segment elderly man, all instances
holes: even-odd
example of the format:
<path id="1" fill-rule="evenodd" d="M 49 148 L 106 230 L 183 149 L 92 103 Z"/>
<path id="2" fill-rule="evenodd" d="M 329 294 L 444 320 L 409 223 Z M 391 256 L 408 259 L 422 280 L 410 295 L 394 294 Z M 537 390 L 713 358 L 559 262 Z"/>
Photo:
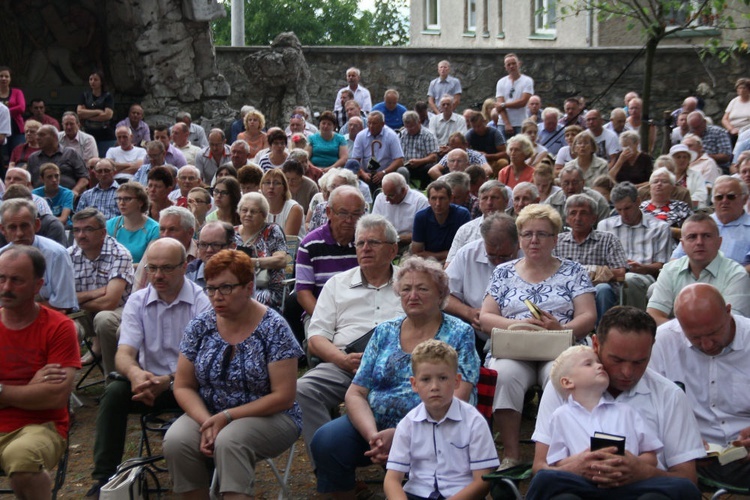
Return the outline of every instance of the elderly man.
<path id="1" fill-rule="evenodd" d="M 134 146 L 132 139 L 132 132 L 130 128 L 126 126 L 118 126 L 115 132 L 118 147 L 109 148 L 106 154 L 106 158 L 112 161 L 116 170 L 115 177 L 125 180 L 130 180 L 142 165 L 147 155 L 145 148 Z"/>
<path id="2" fill-rule="evenodd" d="M 384 175 L 382 185 L 382 192 L 376 197 L 372 211 L 373 214 L 380 215 L 384 217 L 395 227 L 399 237 L 399 251 L 411 244 L 414 219 L 417 212 L 429 207 L 428 199 L 418 190 L 410 189 L 405 179 L 401 174 L 395 172 Z"/>
<path id="3" fill-rule="evenodd" d="M 502 123 L 507 138 L 520 133 L 522 123 L 526 118 L 526 112 L 525 108 L 529 100 L 534 93 L 534 82 L 531 77 L 521 74 L 521 62 L 516 54 L 510 53 L 505 55 L 504 60 L 505 69 L 508 75 L 498 80 L 496 87 L 496 109 L 499 115 L 498 128 Z"/>
<path id="4" fill-rule="evenodd" d="M 232 166 L 237 170 L 251 163 L 249 157 L 250 151 L 250 147 L 246 141 L 239 139 L 232 144 L 230 148 L 230 161 Z"/>
<path id="5" fill-rule="evenodd" d="M 542 110 L 542 125 L 539 129 L 537 135 L 537 143 L 546 148 L 551 155 L 556 156 L 561 148 L 567 144 L 565 140 L 563 125 L 558 123 L 561 113 L 557 108 L 549 107 Z"/>
<path id="6" fill-rule="evenodd" d="M 230 161 L 231 153 L 231 149 L 226 143 L 226 139 L 224 133 L 221 129 L 212 129 L 208 137 L 209 145 L 202 150 L 200 155 L 197 156 L 195 164 L 196 168 L 200 171 L 202 180 L 206 184 L 210 185 L 214 177 L 219 166 Z"/>
<path id="7" fill-rule="evenodd" d="M 585 266 L 596 289 L 595 298 L 598 318 L 603 317 L 604 313 L 617 304 L 620 285 L 615 281 L 625 279 L 627 260 L 623 246 L 614 234 L 595 230 L 596 220 L 596 202 L 585 194 L 569 196 L 565 204 L 566 222 L 572 231 L 561 233 L 558 237 L 555 253 L 557 257 L 573 260 Z"/>
<path id="8" fill-rule="evenodd" d="M 399 93 L 394 89 L 388 89 L 384 94 L 383 101 L 374 105 L 371 110 L 383 113 L 386 125 L 395 131 L 399 129 L 403 126 L 402 116 L 407 110 L 407 108 L 398 102 L 399 98 Z"/>
<path id="9" fill-rule="evenodd" d="M 447 94 L 441 97 L 439 101 L 440 111 L 430 117 L 429 124 L 429 129 L 436 136 L 440 149 L 440 154 L 445 155 L 449 149 L 448 143 L 451 135 L 456 132 L 464 134 L 467 132 L 467 125 L 465 120 L 461 114 L 454 113 L 455 105 L 455 98 Z"/>
<path id="10" fill-rule="evenodd" d="M 432 257 L 439 261 L 445 261 L 454 238 L 459 228 L 471 220 L 469 212 L 466 208 L 451 204 L 452 194 L 451 187 L 443 181 L 438 180 L 431 183 L 426 189 L 429 207 L 420 211 L 415 215 L 411 249 L 412 253 L 425 258 Z"/>
<path id="11" fill-rule="evenodd" d="M 320 363 L 297 381 L 297 399 L 303 411 L 303 438 L 308 448 L 316 431 L 323 425 L 331 420 L 331 412 L 343 403 L 346 392 L 359 365 L 365 345 L 357 346 L 351 344 L 360 342 L 366 345 L 367 334 L 382 322 L 403 314 L 400 298 L 394 291 L 392 285 L 396 270 L 391 263 L 397 253 L 398 236 L 394 227 L 383 216 L 367 215 L 360 219 L 356 226 L 355 243 L 358 266 L 337 274 L 326 282 L 320 294 L 308 330 L 308 347 L 310 354 L 320 359 Z"/>
<path id="12" fill-rule="evenodd" d="M 699 102 L 697 98 L 693 96 L 687 96 L 683 101 L 681 107 L 674 110 L 671 114 L 671 121 L 673 128 L 677 123 L 677 119 L 679 115 L 683 114 L 687 115 L 694 111 L 698 109 Z"/>
<path id="13" fill-rule="evenodd" d="M 466 172 L 451 172 L 438 179 L 447 183 L 451 188 L 452 194 L 451 199 L 451 203 L 466 208 L 470 214 L 472 220 L 482 215 L 479 209 L 479 198 L 471 192 L 471 179 Z"/>
<path id="14" fill-rule="evenodd" d="M 11 167 L 7 169 L 5 176 L 5 189 L 13 185 L 21 185 L 29 189 L 32 189 L 31 175 L 29 171 L 19 167 Z M 46 200 L 42 190 L 42 194 L 32 193 L 32 198 L 37 208 L 37 213 L 40 215 L 52 214 L 52 210 L 49 203 Z M 60 177 L 58 167 L 57 172 L 57 181 L 58 187 Z M 44 185 L 34 190 L 35 191 L 44 189 Z"/>
<path id="15" fill-rule="evenodd" d="M 190 142 L 190 128 L 186 124 L 179 122 L 172 126 L 171 132 L 172 142 L 176 149 L 178 149 L 184 156 L 187 164 L 194 165 L 197 157 L 201 154 L 202 148 L 198 146 L 194 145 Z"/>
<path id="16" fill-rule="evenodd" d="M 536 474 L 530 486 L 529 494 L 542 493 L 550 497 L 567 493 L 574 495 L 592 491 L 592 482 L 596 492 L 612 492 L 611 497 L 616 498 L 614 487 L 635 485 L 639 492 L 636 496 L 657 493 L 653 498 L 700 499 L 700 492 L 696 486 L 695 460 L 705 456 L 697 423 L 691 411 L 687 395 L 673 382 L 647 368 L 656 332 L 656 324 L 647 313 L 631 307 L 615 307 L 606 313 L 601 319 L 593 339 L 593 347 L 610 379 L 606 396 L 637 410 L 648 426 L 652 428 L 664 446 L 657 453 L 656 466 L 640 461 L 630 453 L 621 456 L 605 450 L 585 451 L 569 457 L 554 465 L 548 465 L 546 460 L 552 438 L 550 423 L 553 412 L 567 401 L 548 382 L 540 401 L 533 438 L 535 442 L 534 467 Z M 596 493 L 597 498 L 606 493 Z"/>
<path id="17" fill-rule="evenodd" d="M 206 283 L 204 273 L 205 264 L 209 259 L 222 250 L 227 249 L 235 249 L 237 245 L 235 238 L 235 231 L 231 224 L 221 221 L 212 221 L 205 224 L 200 231 L 198 241 L 196 245 L 198 249 L 198 257 L 188 264 L 186 273 L 186 277 L 205 290 Z"/>
<path id="18" fill-rule="evenodd" d="M 340 95 L 343 90 L 348 89 L 353 93 L 354 99 L 359 105 L 364 113 L 367 114 L 372 110 L 372 105 L 370 93 L 365 87 L 359 85 L 361 76 L 358 68 L 354 67 L 350 67 L 346 72 L 347 87 L 344 87 L 338 91 L 334 103 L 334 111 L 341 109 L 342 105 Z"/>
<path id="19" fill-rule="evenodd" d="M 682 139 L 681 144 L 687 146 L 689 150 L 696 154 L 696 159 L 691 162 L 689 168 L 702 174 L 707 187 L 711 188 L 717 178 L 722 174 L 721 170 L 713 159 L 708 156 L 703 149 L 703 142 L 701 138 L 693 134 L 689 133 Z"/>
<path id="20" fill-rule="evenodd" d="M 60 125 L 57 120 L 46 113 L 46 108 L 45 103 L 43 99 L 36 98 L 31 100 L 30 110 L 31 114 L 31 119 L 35 120 L 44 125 L 51 125 L 60 131 Z"/>
<path id="21" fill-rule="evenodd" d="M 494 177 L 492 167 L 488 164 L 484 155 L 472 149 L 468 148 L 468 142 L 464 134 L 460 132 L 454 132 L 449 139 L 448 151 L 435 166 L 430 169 L 428 175 L 434 180 L 449 172 L 458 171 L 465 171 L 470 165 L 477 165 L 482 167 L 488 176 Z"/>
<path id="22" fill-rule="evenodd" d="M 750 263 L 746 261 L 746 257 L 750 250 L 750 214 L 746 213 L 744 208 L 748 200 L 748 186 L 739 179 L 729 176 L 720 176 L 714 182 L 713 196 L 714 212 L 711 217 L 717 224 L 721 241 L 720 250 L 724 256 L 746 266 L 746 268 L 750 273 Z M 671 259 L 678 259 L 686 255 L 681 242 L 672 254 Z"/>
<path id="23" fill-rule="evenodd" d="M 31 181 L 35 188 L 40 185 L 39 170 L 43 163 L 54 163 L 59 167 L 61 176 L 60 182 L 62 186 L 72 190 L 77 197 L 89 186 L 89 172 L 81 156 L 73 148 L 64 148 L 59 142 L 57 130 L 50 125 L 43 125 L 37 133 L 37 137 L 40 149 L 29 156 L 28 163 L 26 168 L 31 175 Z"/>
<path id="24" fill-rule="evenodd" d="M 449 279 L 450 296 L 445 311 L 458 317 L 472 325 L 477 336 L 477 350 L 483 352 L 484 344 L 489 337 L 480 330 L 479 315 L 489 279 L 496 266 L 517 258 L 519 249 L 517 228 L 513 219 L 499 210 L 483 216 L 479 225 L 480 238 L 472 241 L 463 246 L 448 260 L 446 272 Z"/>
<path id="25" fill-rule="evenodd" d="M 181 151 L 170 142 L 170 128 L 165 125 L 158 125 L 154 127 L 154 140 L 159 141 L 165 146 L 165 162 L 179 169 L 186 165 L 187 163 L 185 158 Z"/>
<path id="26" fill-rule="evenodd" d="M 74 267 L 76 296 L 81 310 L 87 315 L 77 321 L 87 337 L 94 336 L 92 351 L 83 362 L 90 364 L 93 360 L 92 355 L 101 356 L 105 373 L 115 370 L 115 355 L 117 344 L 117 331 L 119 327 L 123 307 L 131 293 L 134 277 L 132 258 L 129 251 L 112 237 L 107 234 L 105 216 L 95 208 L 91 207 L 77 212 L 73 217 L 73 235 L 76 243 L 67 250 Z"/>
<path id="27" fill-rule="evenodd" d="M 512 198 L 512 206 L 505 210 L 508 214 L 515 218 L 519 214 L 522 209 L 531 204 L 539 203 L 540 197 L 537 186 L 529 182 L 522 182 L 513 187 Z"/>
<path id="28" fill-rule="evenodd" d="M 68 236 L 67 238 L 65 227 L 60 220 L 52 214 L 38 212 L 38 216 L 40 223 L 40 227 L 36 234 L 40 236 L 43 236 L 56 242 L 63 246 L 68 245 Z M 14 184 L 7 187 L 2 200 L 23 199 L 33 201 L 31 192 L 27 186 L 19 184 Z M 0 232 L 0 247 L 8 243 L 5 238 Z M 53 165 L 52 167 L 57 168 Z"/>
<path id="29" fill-rule="evenodd" d="M 77 211 L 81 211 L 89 207 L 95 207 L 103 214 L 106 220 L 120 215 L 119 209 L 115 200 L 115 195 L 119 185 L 114 179 L 116 169 L 114 163 L 108 159 L 101 159 L 96 164 L 94 169 L 98 182 L 94 187 L 84 192 L 80 198 L 77 207 Z"/>
<path id="30" fill-rule="evenodd" d="M 284 132 L 289 140 L 295 134 L 301 134 L 308 137 L 314 134 L 317 130 L 313 131 L 314 126 L 306 121 L 307 113 L 304 107 L 296 107 L 293 112 L 289 120 L 289 123 Z"/>
<path id="31" fill-rule="evenodd" d="M 336 274 L 347 270 L 357 265 L 354 241 L 356 223 L 366 211 L 365 199 L 358 188 L 346 185 L 334 189 L 329 198 L 326 213 L 328 220 L 326 224 L 308 233 L 300 244 L 296 259 L 296 281 L 295 288 L 299 304 L 309 316 L 313 314 L 321 291 L 327 280 Z"/>
<path id="32" fill-rule="evenodd" d="M 729 173 L 729 168 L 732 158 L 732 147 L 730 137 L 726 130 L 721 127 L 714 125 L 708 125 L 703 111 L 693 111 L 688 116 L 687 121 L 690 132 L 696 135 L 702 139 L 704 148 L 709 157 L 715 160 L 718 166 L 722 169 L 723 173 Z"/>
<path id="33" fill-rule="evenodd" d="M 601 221 L 609 217 L 610 212 L 610 208 L 608 203 L 604 197 L 596 191 L 584 186 L 584 175 L 582 170 L 575 165 L 568 165 L 561 170 L 559 175 L 561 190 L 556 192 L 548 197 L 543 203 L 550 205 L 557 210 L 563 220 L 565 220 L 565 205 L 567 198 L 575 194 L 585 194 L 590 197 L 596 202 L 597 206 L 596 214 L 597 220 Z"/>
<path id="34" fill-rule="evenodd" d="M 144 115 L 144 111 L 141 105 L 137 104 L 132 104 L 129 109 L 128 117 L 120 121 L 116 126 L 117 128 L 124 127 L 131 131 L 133 145 L 140 146 L 151 140 L 151 133 L 148 125 L 143 119 Z"/>
<path id="35" fill-rule="evenodd" d="M 508 158 L 506 151 L 505 139 L 502 133 L 498 129 L 487 126 L 486 118 L 479 112 L 473 112 L 469 119 L 471 129 L 467 131 L 465 135 L 468 145 L 474 150 L 481 153 L 485 158 L 485 162 L 492 166 L 493 171 L 498 170 L 505 165 Z"/>
<path id="36" fill-rule="evenodd" d="M 603 120 L 598 110 L 591 110 L 586 113 L 585 117 L 586 123 L 589 133 L 593 136 L 597 146 L 596 155 L 601 158 L 607 161 L 610 169 L 613 167 L 618 155 L 622 150 L 619 144 L 618 135 L 614 132 L 603 127 Z"/>
<path id="37" fill-rule="evenodd" d="M 679 293 L 675 302 L 675 319 L 659 326 L 649 367 L 668 379 L 682 384 L 704 441 L 724 447 L 730 444 L 750 449 L 750 398 L 744 388 L 750 385 L 750 357 L 746 356 L 750 344 L 750 319 L 732 313 L 732 305 L 727 303 L 719 290 L 709 284 L 694 284 L 686 287 Z M 741 488 L 750 488 L 750 462 L 744 460 L 723 465 L 715 457 L 698 462 L 698 470 L 702 476 Z"/>
<path id="38" fill-rule="evenodd" d="M 357 136 L 349 158 L 357 160 L 360 164 L 359 176 L 372 187 L 379 187 L 384 175 L 397 170 L 404 165 L 404 156 L 398 136 L 391 128 L 385 126 L 384 115 L 378 111 L 374 111 L 369 114 L 367 121 L 367 129 L 360 132 Z"/>
<path id="39" fill-rule="evenodd" d="M 176 123 L 183 123 L 189 127 L 189 140 L 192 144 L 201 148 L 206 148 L 209 144 L 205 131 L 201 126 L 192 122 L 192 118 L 190 113 L 185 111 L 177 112 L 176 119 Z"/>
<path id="40" fill-rule="evenodd" d="M 35 205 L 32 201 L 21 198 L 4 201 L 0 207 L 0 230 L 8 243 L 0 249 L 0 253 L 7 251 L 15 245 L 25 245 L 37 247 L 42 253 L 46 261 L 46 269 L 44 273 L 44 282 L 38 294 L 38 301 L 42 304 L 66 312 L 78 308 L 78 302 L 76 297 L 73 265 L 65 247 L 50 239 L 36 234 L 41 226 Z"/>
<path id="41" fill-rule="evenodd" d="M 586 124 L 583 107 L 582 107 L 580 98 L 576 97 L 569 97 L 565 99 L 563 109 L 565 114 L 559 119 L 558 123 L 564 127 L 571 125 L 577 125 L 586 130 Z"/>
<path id="42" fill-rule="evenodd" d="M 428 173 L 429 169 L 438 161 L 438 143 L 434 134 L 420 123 L 419 115 L 414 111 L 406 111 L 403 115 L 403 121 L 404 127 L 400 133 L 400 139 L 401 147 L 404 153 L 405 165 L 409 172 L 411 180 L 419 180 L 420 185 L 426 185 L 430 179 Z"/>
<path id="43" fill-rule="evenodd" d="M 441 103 L 442 109 L 442 98 L 447 95 L 451 98 L 452 109 L 454 109 L 459 105 L 462 92 L 461 82 L 456 78 L 450 75 L 451 68 L 450 64 L 447 60 L 443 60 L 438 63 L 438 77 L 431 81 L 428 88 L 428 105 L 430 110 L 436 115 L 440 114 L 443 111 L 438 109 L 437 103 Z"/>
<path id="44" fill-rule="evenodd" d="M 210 302 L 199 286 L 185 278 L 186 256 L 184 245 L 171 238 L 162 238 L 151 244 L 147 250 L 149 283 L 147 287 L 132 294 L 122 313 L 122 323 L 115 361 L 117 370 L 123 379 L 112 381 L 106 388 L 97 413 L 92 476 L 95 482 L 86 497 L 98 497 L 99 490 L 114 473 L 122 458 L 127 435 L 128 413 L 144 413 L 177 407 L 173 392 L 174 375 L 176 371 L 180 342 L 184 329 L 193 318 L 210 309 Z"/>
<path id="45" fill-rule="evenodd" d="M 351 157 L 356 139 L 357 135 L 364 130 L 364 121 L 358 116 L 354 116 L 349 119 L 346 125 L 347 132 L 343 132 L 347 140 L 348 155 L 351 159 Z"/>
<path id="46" fill-rule="evenodd" d="M 625 250 L 628 271 L 625 277 L 625 303 L 645 311 L 647 302 L 646 295 L 649 286 L 654 283 L 662 267 L 668 260 L 672 250 L 672 239 L 668 224 L 642 212 L 639 208 L 641 201 L 636 187 L 631 182 L 623 182 L 614 187 L 610 196 L 618 215 L 598 222 L 597 230 L 613 233 L 617 236 Z"/>
<path id="47" fill-rule="evenodd" d="M 604 125 L 604 129 L 608 130 L 615 133 L 619 137 L 622 132 L 628 130 L 633 130 L 633 128 L 627 121 L 627 113 L 621 108 L 614 108 L 610 114 L 610 121 Z"/>
<path id="48" fill-rule="evenodd" d="M 58 139 L 61 146 L 74 149 L 83 159 L 88 164 L 90 160 L 94 159 L 98 157 L 98 152 L 96 142 L 93 136 L 80 130 L 80 122 L 77 113 L 70 111 L 65 111 L 62 116 L 62 121 L 63 131 L 58 133 Z"/>
<path id="49" fill-rule="evenodd" d="M 147 159 L 138 170 L 132 180 L 141 184 L 146 187 L 148 183 L 148 175 L 152 168 L 162 166 L 169 166 L 173 174 L 176 174 L 176 167 L 166 163 L 166 149 L 164 145 L 161 141 L 155 140 L 150 142 L 146 145 Z"/>
<path id="50" fill-rule="evenodd" d="M 537 95 L 532 95 L 529 99 L 526 106 L 526 118 L 531 120 L 537 124 L 542 122 L 542 104 L 541 97 Z"/>
<path id="51" fill-rule="evenodd" d="M 176 206 L 188 208 L 188 201 L 187 197 L 191 189 L 201 186 L 201 181 L 200 172 L 194 165 L 187 165 L 178 170 L 177 177 L 176 176 L 177 187 L 167 196 Z"/>
<path id="52" fill-rule="evenodd" d="M 50 497 L 52 481 L 48 471 L 54 468 L 65 452 L 69 426 L 68 405 L 74 384 L 76 371 L 81 367 L 76 331 L 72 321 L 60 313 L 38 305 L 34 298 L 43 285 L 46 269 L 44 257 L 38 249 L 25 246 L 17 246 L 0 255 L 0 303 L 2 310 L 0 317 L 0 350 L 4 359 L 0 366 L 0 433 L 4 436 L 0 456 L 4 472 L 10 477 L 10 485 L 17 498 L 41 499 Z"/>
<path id="53" fill-rule="evenodd" d="M 687 218 L 683 224 L 681 242 L 686 255 L 664 265 L 655 284 L 648 304 L 647 311 L 659 325 L 666 322 L 672 314 L 675 300 L 680 290 L 691 283 L 707 283 L 716 287 L 736 312 L 745 316 L 750 316 L 750 279 L 747 272 L 741 265 L 718 252 L 722 242 L 716 222 L 708 214 L 698 213 Z"/>

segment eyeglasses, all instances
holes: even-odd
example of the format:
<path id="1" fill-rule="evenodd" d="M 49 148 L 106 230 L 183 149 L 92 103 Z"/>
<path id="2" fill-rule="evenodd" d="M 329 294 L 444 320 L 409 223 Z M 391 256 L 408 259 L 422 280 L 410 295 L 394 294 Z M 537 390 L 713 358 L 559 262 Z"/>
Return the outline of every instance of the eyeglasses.
<path id="1" fill-rule="evenodd" d="M 547 232 L 541 232 L 543 231 L 537 232 L 528 231 L 519 234 L 519 238 L 526 240 L 530 240 L 535 237 L 540 240 L 551 238 L 555 236 L 555 234 Z"/>
<path id="2" fill-rule="evenodd" d="M 155 274 L 160 271 L 166 274 L 171 274 L 176 270 L 183 265 L 184 261 L 182 261 L 175 265 L 164 265 L 160 266 L 154 265 L 149 265 L 145 266 L 146 270 L 148 274 Z"/>
<path id="3" fill-rule="evenodd" d="M 215 189 L 213 192 L 214 196 L 227 196 L 231 193 L 227 190 L 223 190 Z"/>
<path id="4" fill-rule="evenodd" d="M 80 234 L 82 233 L 88 235 L 100 230 L 105 229 L 104 227 L 95 228 L 93 227 L 88 226 L 82 228 L 78 227 L 74 227 L 73 226 L 72 231 L 74 235 Z"/>
<path id="5" fill-rule="evenodd" d="M 338 217 L 344 219 L 351 219 L 356 220 L 363 216 L 363 212 L 356 212 L 352 213 L 345 211 L 333 211 L 332 213 Z"/>
<path id="6" fill-rule="evenodd" d="M 243 208 L 239 210 L 239 214 L 242 215 L 249 215 L 251 216 L 262 215 L 262 211 L 255 209 L 251 209 Z"/>
<path id="7" fill-rule="evenodd" d="M 209 246 L 212 250 L 217 251 L 225 248 L 229 245 L 227 243 L 223 243 L 215 242 L 211 243 L 199 242 L 195 245 L 201 250 L 205 250 L 209 248 Z"/>
<path id="8" fill-rule="evenodd" d="M 355 243 L 356 249 L 362 249 L 367 245 L 372 248 L 376 249 L 385 244 L 393 244 L 392 242 L 388 242 L 379 240 L 370 239 L 368 240 L 360 240 Z"/>
<path id="9" fill-rule="evenodd" d="M 233 293 L 234 288 L 244 286 L 244 283 L 236 283 L 234 284 L 225 284 L 217 287 L 207 286 L 206 285 L 205 292 L 209 297 L 213 297 L 217 291 L 223 296 L 229 295 Z"/>
<path id="10" fill-rule="evenodd" d="M 725 198 L 730 201 L 733 201 L 738 198 L 739 195 L 738 195 L 734 193 L 729 193 L 727 194 L 716 194 L 713 196 L 714 200 L 719 201 L 723 201 Z"/>
<path id="11" fill-rule="evenodd" d="M 135 199 L 134 197 L 115 197 L 114 199 L 116 203 L 127 203 Z"/>

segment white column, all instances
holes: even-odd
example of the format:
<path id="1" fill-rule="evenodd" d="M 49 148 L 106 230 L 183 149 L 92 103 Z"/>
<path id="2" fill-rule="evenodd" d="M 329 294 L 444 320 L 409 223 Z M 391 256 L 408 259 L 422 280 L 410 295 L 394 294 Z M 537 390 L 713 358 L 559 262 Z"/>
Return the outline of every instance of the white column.
<path id="1" fill-rule="evenodd" d="M 244 7 L 245 0 L 232 0 L 231 7 L 231 46 L 245 46 L 245 30 Z"/>

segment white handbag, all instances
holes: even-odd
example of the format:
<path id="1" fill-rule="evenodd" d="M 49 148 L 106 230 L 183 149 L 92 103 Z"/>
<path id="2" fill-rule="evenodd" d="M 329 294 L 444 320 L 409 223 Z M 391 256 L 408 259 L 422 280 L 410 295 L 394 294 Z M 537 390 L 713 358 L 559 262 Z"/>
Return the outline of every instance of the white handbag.
<path id="1" fill-rule="evenodd" d="M 146 489 L 146 480 L 144 466 L 136 466 L 117 473 L 100 489 L 99 496 L 99 500 L 141 500 L 145 499 L 144 493 Z"/>
<path id="2" fill-rule="evenodd" d="M 493 328 L 491 333 L 492 357 L 499 359 L 510 359 L 522 361 L 548 361 L 556 359 L 564 350 L 573 345 L 574 339 L 572 330 L 547 330 L 539 326 L 527 323 L 513 323 L 507 329 Z"/>

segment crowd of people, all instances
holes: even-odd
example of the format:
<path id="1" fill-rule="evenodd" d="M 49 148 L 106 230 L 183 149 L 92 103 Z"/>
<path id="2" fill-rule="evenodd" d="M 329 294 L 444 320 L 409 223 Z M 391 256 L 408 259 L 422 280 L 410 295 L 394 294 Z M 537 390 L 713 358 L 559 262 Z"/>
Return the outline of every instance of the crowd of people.
<path id="1" fill-rule="evenodd" d="M 644 122 L 643 102 L 633 91 L 613 110 L 588 109 L 583 97 L 569 97 L 560 109 L 544 102 L 516 54 L 507 54 L 494 96 L 478 110 L 460 110 L 462 87 L 443 60 L 425 98 L 408 109 L 393 88 L 374 104 L 357 68 L 349 68 L 331 110 L 322 110 L 315 125 L 306 106 L 297 106 L 282 127 L 268 126 L 263 112 L 247 104 L 228 129 L 204 130 L 182 111 L 171 126 L 149 125 L 139 103 L 118 123 L 103 74 L 94 71 L 77 107 L 56 119 L 46 114 L 43 100 L 33 99 L 27 113 L 23 91 L 11 86 L 11 69 L 0 66 L 0 143 L 4 143 L 4 182 L 0 182 L 0 345 L 6 361 L 0 365 L 0 465 L 20 497 L 43 498 L 68 433 L 67 403 L 78 368 L 97 362 L 112 373 L 98 407 L 90 496 L 95 499 L 124 456 L 128 414 L 180 407 L 184 412 L 165 435 L 164 447 L 174 492 L 186 498 L 253 497 L 255 463 L 279 455 L 302 436 L 321 495 L 353 499 L 357 466 L 384 464 L 388 498 L 481 498 L 488 493 L 481 474 L 521 464 L 521 415 L 531 387 L 544 387 L 537 420 L 532 499 L 570 493 L 697 498 L 696 472 L 748 487 L 748 461 L 722 467 L 706 457 L 703 442 L 750 448 L 750 401 L 740 389 L 750 383 L 750 323 L 750 81 L 741 78 L 719 127 L 701 111 L 702 100 L 689 95 L 675 112 L 669 154 L 653 157 L 656 128 Z M 490 350 L 491 332 L 518 324 L 572 332 L 574 346 L 554 362 L 510 359 Z M 476 405 L 480 367 L 498 373 L 490 417 L 502 443 L 500 456 Z M 627 453 L 589 449 L 587 431 L 627 435 Z M 647 130 L 649 150 L 641 150 L 641 130 Z M 80 357 L 79 338 L 90 348 Z"/>

